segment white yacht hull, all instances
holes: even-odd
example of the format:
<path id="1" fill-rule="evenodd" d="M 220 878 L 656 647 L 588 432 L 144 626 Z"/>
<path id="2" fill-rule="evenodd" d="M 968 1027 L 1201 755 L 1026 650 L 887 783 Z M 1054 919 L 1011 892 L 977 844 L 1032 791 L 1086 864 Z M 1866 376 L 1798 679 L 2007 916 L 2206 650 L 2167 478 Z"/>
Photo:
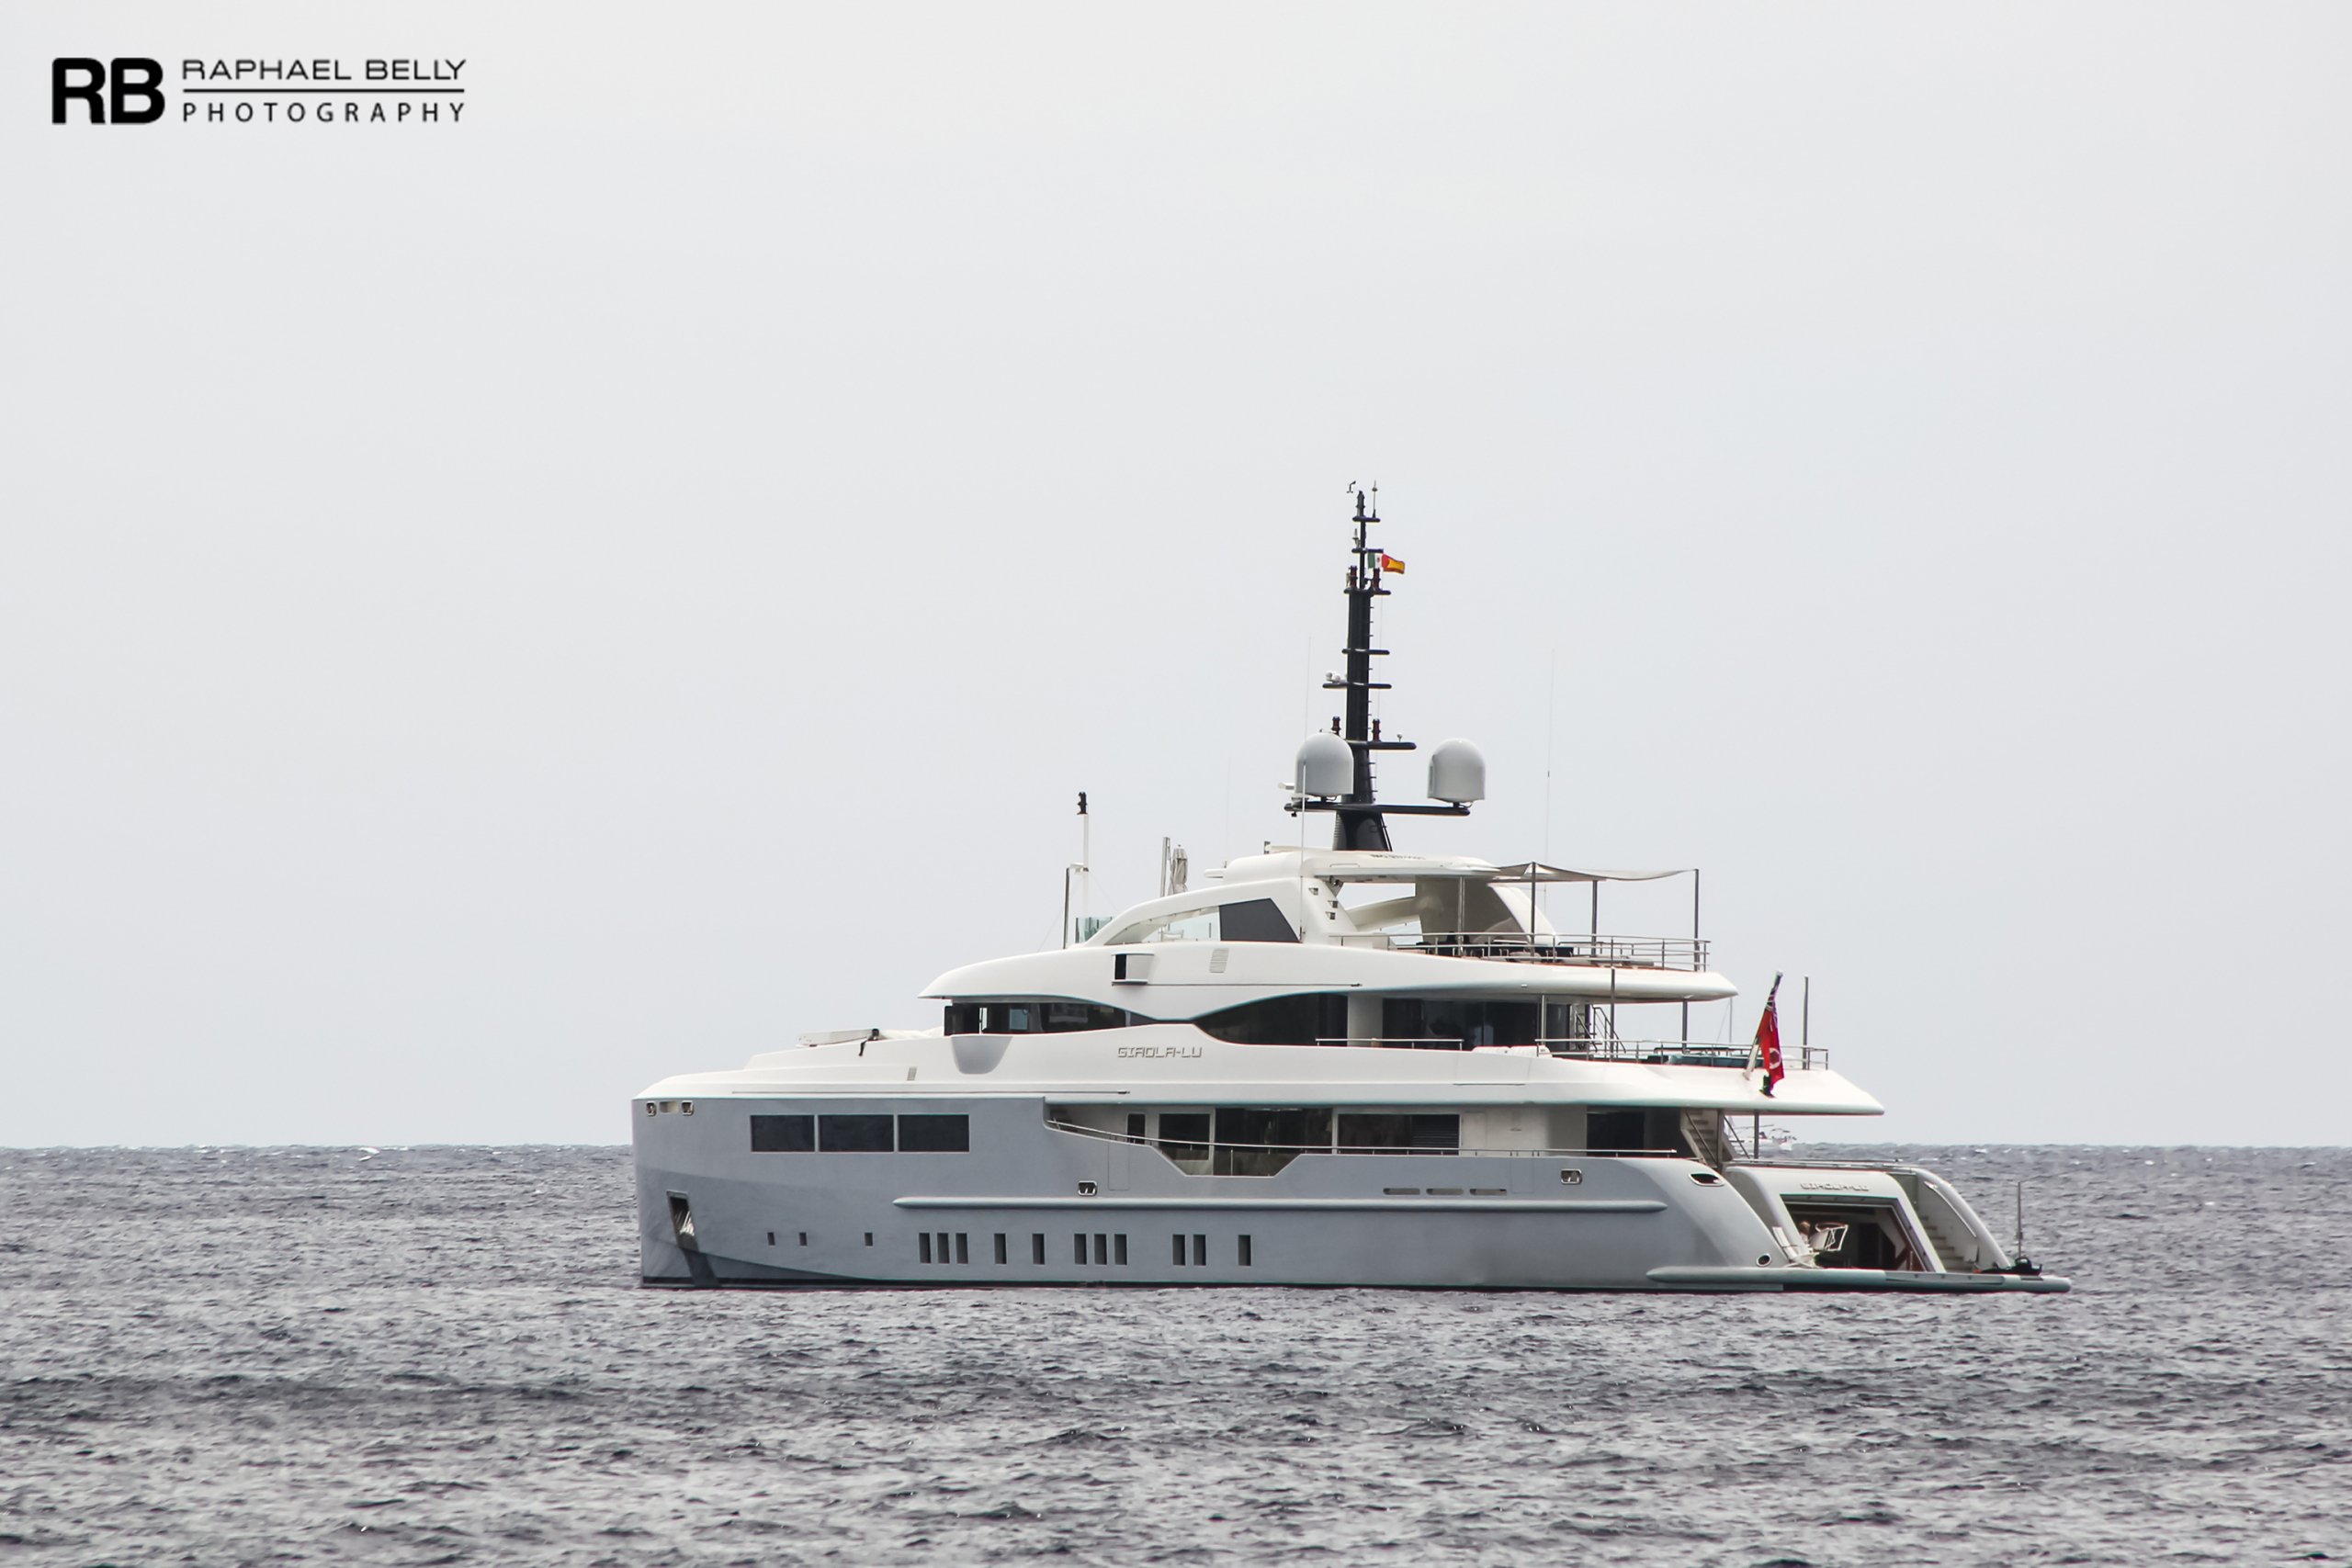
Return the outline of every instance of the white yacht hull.
<path id="1" fill-rule="evenodd" d="M 970 1150 L 954 1153 L 762 1153 L 750 1148 L 745 1119 L 783 1103 L 737 1097 L 698 1101 L 696 1115 L 639 1116 L 637 1145 L 642 1276 L 647 1284 L 686 1286 L 876 1286 L 1251 1285 L 1705 1292 L 1808 1290 L 2064 1290 L 2064 1281 L 1948 1269 L 1894 1270 L 1801 1267 L 1758 1210 L 1754 1179 L 1731 1180 L 1698 1159 L 1536 1154 L 1301 1154 L 1274 1176 L 1190 1175 L 1154 1147 L 1046 1127 L 1042 1096 L 892 1097 L 830 1101 L 841 1111 L 954 1111 L 971 1117 Z"/>

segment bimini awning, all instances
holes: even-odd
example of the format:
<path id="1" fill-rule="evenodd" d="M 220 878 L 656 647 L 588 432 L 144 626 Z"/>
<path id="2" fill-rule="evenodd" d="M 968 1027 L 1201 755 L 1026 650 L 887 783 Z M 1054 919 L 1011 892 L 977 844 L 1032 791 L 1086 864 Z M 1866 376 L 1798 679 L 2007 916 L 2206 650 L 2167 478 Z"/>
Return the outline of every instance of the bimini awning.
<path id="1" fill-rule="evenodd" d="M 1534 862 L 1496 865 L 1491 874 L 1495 879 L 1510 882 L 1548 884 L 1564 883 L 1644 882 L 1693 874 L 1692 868 L 1678 868 L 1662 870 L 1585 869 L 1559 867 Z"/>

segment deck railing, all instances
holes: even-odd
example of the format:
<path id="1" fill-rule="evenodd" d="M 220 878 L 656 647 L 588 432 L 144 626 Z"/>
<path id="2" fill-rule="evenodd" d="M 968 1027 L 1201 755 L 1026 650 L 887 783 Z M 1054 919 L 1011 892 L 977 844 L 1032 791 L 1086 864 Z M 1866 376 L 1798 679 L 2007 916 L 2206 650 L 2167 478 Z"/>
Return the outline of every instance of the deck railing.
<path id="1" fill-rule="evenodd" d="M 1669 1065 L 1744 1067 L 1748 1065 L 1751 1046 L 1665 1039 L 1629 1039 L 1606 1034 L 1589 1036 L 1543 1037 L 1525 1043 L 1544 1047 L 1551 1055 L 1568 1058 Z M 1460 1037 L 1318 1036 L 1313 1043 L 1319 1046 L 1463 1051 L 1476 1048 Z M 1784 1062 L 1792 1062 L 1800 1071 L 1827 1067 L 1827 1048 L 1806 1046 L 1784 1048 Z"/>
<path id="2" fill-rule="evenodd" d="M 1707 967 L 1707 942 L 1703 939 L 1501 931 L 1476 932 L 1375 932 L 1336 934 L 1332 940 L 1342 945 L 1376 947 L 1436 955 L 1564 964 L 1702 971 Z"/>
<path id="3" fill-rule="evenodd" d="M 1048 1118 L 1045 1124 L 1049 1129 L 1103 1141 L 1156 1148 L 1164 1153 L 1172 1148 L 1278 1154 L 1294 1156 L 1304 1154 L 1509 1156 L 1547 1159 L 1583 1158 L 1689 1158 L 1676 1149 L 1593 1149 L 1440 1147 L 1346 1145 L 1332 1143 L 1286 1145 L 1141 1136 Z"/>

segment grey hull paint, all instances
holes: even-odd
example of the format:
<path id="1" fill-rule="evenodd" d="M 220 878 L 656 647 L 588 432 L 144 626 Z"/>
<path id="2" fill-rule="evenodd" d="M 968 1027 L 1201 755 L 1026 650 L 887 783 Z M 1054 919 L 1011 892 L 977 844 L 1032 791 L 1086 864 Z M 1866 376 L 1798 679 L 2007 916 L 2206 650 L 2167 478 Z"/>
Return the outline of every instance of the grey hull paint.
<path id="1" fill-rule="evenodd" d="M 775 1100 L 703 1100 L 693 1116 L 640 1117 L 637 1125 L 642 1278 L 649 1283 L 740 1287 L 853 1288 L 1234 1285 L 1688 1292 L 2064 1290 L 2064 1281 L 1796 1268 L 1748 1199 L 1698 1161 L 1677 1157 L 1397 1154 L 1301 1156 L 1276 1176 L 1190 1176 L 1154 1149 L 1049 1129 L 1041 1099 L 894 1096 L 873 1111 L 967 1112 L 971 1149 L 956 1153 L 752 1152 L 747 1116 L 786 1108 Z M 689 1259 L 673 1229 L 671 1198 L 690 1201 L 701 1258 Z M 837 1098 L 826 1109 L 868 1110 Z"/>

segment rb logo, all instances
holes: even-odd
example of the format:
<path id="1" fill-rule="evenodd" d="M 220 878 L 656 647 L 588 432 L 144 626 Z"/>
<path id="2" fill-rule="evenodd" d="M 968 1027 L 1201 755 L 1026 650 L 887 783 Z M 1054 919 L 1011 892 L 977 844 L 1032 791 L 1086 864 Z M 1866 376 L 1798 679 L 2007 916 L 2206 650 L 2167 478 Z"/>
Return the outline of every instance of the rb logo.
<path id="1" fill-rule="evenodd" d="M 159 86 L 163 75 L 159 62 L 149 58 L 121 57 L 104 63 L 94 58 L 57 58 L 52 61 L 51 85 L 52 124 L 66 124 L 68 101 L 80 100 L 87 106 L 90 124 L 107 124 L 110 111 L 113 124 L 143 124 L 158 120 L 164 111 L 164 100 Z"/>

